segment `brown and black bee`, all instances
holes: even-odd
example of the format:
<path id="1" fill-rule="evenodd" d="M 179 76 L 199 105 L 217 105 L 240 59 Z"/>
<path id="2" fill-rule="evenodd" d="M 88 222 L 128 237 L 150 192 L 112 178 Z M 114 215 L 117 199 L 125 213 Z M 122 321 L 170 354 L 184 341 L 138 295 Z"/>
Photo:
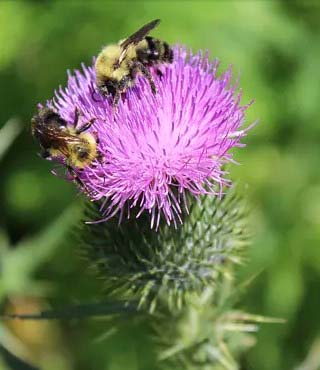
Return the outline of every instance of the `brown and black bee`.
<path id="1" fill-rule="evenodd" d="M 76 108 L 74 121 L 71 125 L 64 120 L 60 115 L 50 108 L 40 108 L 38 112 L 31 120 L 32 125 L 31 129 L 33 135 L 39 143 L 41 148 L 41 156 L 44 158 L 63 158 L 67 168 L 74 176 L 78 182 L 74 169 L 83 169 L 90 164 L 98 157 L 97 140 L 91 133 L 86 132 L 95 120 L 93 119 L 78 128 L 80 112 Z"/>
<path id="2" fill-rule="evenodd" d="M 117 106 L 121 94 L 134 85 L 135 79 L 138 74 L 143 74 L 149 82 L 152 92 L 156 94 L 156 87 L 149 68 L 164 63 L 172 63 L 173 59 L 173 51 L 166 42 L 154 38 L 146 35 L 160 23 L 159 18 L 145 25 L 126 39 L 116 44 L 112 44 L 105 47 L 98 56 L 95 64 L 96 80 L 96 84 L 99 91 L 103 96 L 111 94 L 113 97 L 113 107 Z M 162 74 L 158 69 L 158 74 Z"/>

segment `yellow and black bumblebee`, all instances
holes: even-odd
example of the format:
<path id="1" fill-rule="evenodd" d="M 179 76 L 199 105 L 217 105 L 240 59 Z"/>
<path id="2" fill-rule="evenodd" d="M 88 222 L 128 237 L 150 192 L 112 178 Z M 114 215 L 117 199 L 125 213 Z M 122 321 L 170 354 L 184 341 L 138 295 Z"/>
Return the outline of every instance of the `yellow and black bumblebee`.
<path id="1" fill-rule="evenodd" d="M 96 83 L 99 93 L 104 96 L 111 94 L 113 97 L 113 106 L 116 107 L 120 98 L 121 94 L 134 85 L 135 79 L 138 74 L 143 74 L 147 79 L 150 85 L 152 92 L 155 94 L 157 90 L 149 68 L 164 63 L 172 63 L 173 59 L 173 51 L 167 43 L 146 35 L 159 24 L 161 20 L 157 19 L 145 25 L 126 39 L 116 44 L 112 44 L 105 47 L 98 56 L 95 63 Z M 161 76 L 161 72 L 157 69 L 157 73 Z"/>
<path id="2" fill-rule="evenodd" d="M 56 112 L 49 108 L 40 108 L 37 114 L 34 115 L 31 121 L 32 134 L 39 143 L 41 148 L 40 155 L 44 158 L 62 158 L 68 170 L 74 175 L 75 179 L 79 182 L 79 179 L 76 177 L 75 170 L 81 170 L 88 166 L 98 157 L 97 140 L 92 133 L 86 132 L 95 120 L 93 119 L 79 127 L 79 119 L 80 113 L 77 108 L 75 111 L 74 123 L 70 124 L 66 121 Z"/>

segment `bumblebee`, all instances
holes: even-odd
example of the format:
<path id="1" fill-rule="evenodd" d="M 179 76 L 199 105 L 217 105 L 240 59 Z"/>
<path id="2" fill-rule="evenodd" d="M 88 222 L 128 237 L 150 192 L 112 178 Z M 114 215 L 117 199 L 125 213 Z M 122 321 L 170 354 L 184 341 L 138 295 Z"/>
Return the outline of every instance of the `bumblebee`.
<path id="1" fill-rule="evenodd" d="M 173 59 L 173 51 L 166 42 L 154 38 L 146 35 L 160 23 L 159 18 L 145 25 L 126 39 L 116 44 L 112 44 L 105 47 L 98 56 L 95 63 L 96 81 L 97 88 L 101 95 L 106 96 L 111 94 L 113 98 L 113 106 L 116 107 L 119 101 L 121 94 L 134 85 L 135 79 L 138 74 L 143 74 L 147 79 L 150 85 L 153 94 L 156 94 L 156 87 L 149 68 L 164 63 L 172 63 Z M 161 76 L 161 72 L 157 69 L 157 73 Z"/>
<path id="2" fill-rule="evenodd" d="M 81 170 L 89 165 L 98 157 L 97 142 L 96 138 L 90 133 L 86 132 L 95 120 L 93 119 L 79 127 L 79 121 L 80 113 L 78 109 L 75 110 L 75 118 L 71 125 L 66 121 L 57 113 L 53 110 L 49 108 L 40 108 L 37 114 L 32 118 L 31 123 L 32 134 L 40 144 L 41 150 L 40 155 L 44 158 L 62 158 L 67 168 L 74 176 L 75 180 L 82 182 L 77 178 L 75 170 Z"/>

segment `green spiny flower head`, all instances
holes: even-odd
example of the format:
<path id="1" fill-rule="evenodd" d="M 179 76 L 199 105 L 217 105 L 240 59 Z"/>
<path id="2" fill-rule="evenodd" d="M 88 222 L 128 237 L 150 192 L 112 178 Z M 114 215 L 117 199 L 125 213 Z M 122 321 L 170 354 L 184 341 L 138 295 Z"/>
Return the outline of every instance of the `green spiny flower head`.
<path id="1" fill-rule="evenodd" d="M 150 229 L 147 221 L 143 217 L 135 220 L 122 221 L 120 225 L 110 219 L 108 223 L 87 225 L 82 233 L 85 252 L 92 262 L 92 266 L 106 282 L 107 290 L 118 298 L 138 301 L 140 306 L 154 311 L 158 304 L 164 304 L 173 309 L 182 307 L 187 296 L 196 293 L 200 294 L 206 286 L 214 286 L 227 271 L 226 266 L 231 263 L 239 263 L 241 259 L 241 248 L 246 244 L 247 234 L 243 207 L 232 191 L 220 200 L 212 197 L 204 197 L 198 202 L 194 202 L 182 226 L 176 230 L 164 223 L 160 226 L 158 232 Z M 87 217 L 95 217 L 96 212 L 92 207 L 87 213 Z"/>

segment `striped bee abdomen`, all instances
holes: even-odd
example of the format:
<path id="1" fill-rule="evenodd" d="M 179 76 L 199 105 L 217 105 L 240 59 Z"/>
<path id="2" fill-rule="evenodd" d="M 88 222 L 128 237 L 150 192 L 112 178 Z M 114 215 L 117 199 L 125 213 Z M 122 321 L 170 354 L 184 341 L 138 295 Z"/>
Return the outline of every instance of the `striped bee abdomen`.
<path id="1" fill-rule="evenodd" d="M 159 63 L 172 63 L 173 59 L 173 52 L 167 43 L 158 39 L 148 36 L 147 36 L 143 43 L 144 47 L 138 48 L 137 53 L 137 59 L 141 62 L 146 65 L 151 65 Z"/>

